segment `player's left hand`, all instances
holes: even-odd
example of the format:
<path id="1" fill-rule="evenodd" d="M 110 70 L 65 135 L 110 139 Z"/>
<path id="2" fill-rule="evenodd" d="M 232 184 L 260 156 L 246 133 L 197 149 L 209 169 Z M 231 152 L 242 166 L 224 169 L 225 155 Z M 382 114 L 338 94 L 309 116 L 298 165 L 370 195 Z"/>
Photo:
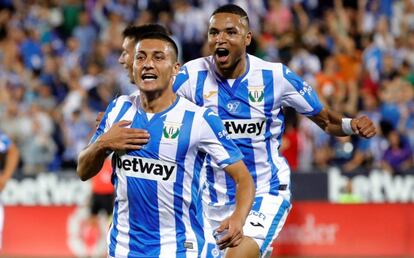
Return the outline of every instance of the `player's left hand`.
<path id="1" fill-rule="evenodd" d="M 351 121 L 351 125 L 354 132 L 359 136 L 366 138 L 370 138 L 376 135 L 376 129 L 372 121 L 366 116 L 362 116 L 358 118 L 353 118 Z"/>
<path id="2" fill-rule="evenodd" d="M 220 225 L 221 226 L 215 230 L 219 233 L 220 233 L 226 230 L 227 230 L 227 232 L 224 236 L 217 240 L 217 244 L 221 250 L 222 250 L 228 247 L 233 247 L 238 246 L 241 242 L 243 235 L 243 220 L 240 218 L 235 214 L 233 214 L 233 215 L 225 219 Z"/>

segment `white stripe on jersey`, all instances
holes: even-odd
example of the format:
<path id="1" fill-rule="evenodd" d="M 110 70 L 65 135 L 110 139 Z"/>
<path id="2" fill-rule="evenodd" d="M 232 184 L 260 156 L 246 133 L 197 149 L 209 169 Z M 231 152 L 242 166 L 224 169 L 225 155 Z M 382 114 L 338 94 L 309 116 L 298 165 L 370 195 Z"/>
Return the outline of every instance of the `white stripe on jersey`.
<path id="1" fill-rule="evenodd" d="M 175 236 L 176 232 L 170 229 L 176 227 L 175 214 L 170 211 L 171 210 L 161 204 L 159 207 L 159 221 L 160 225 L 161 245 L 160 257 L 167 257 L 172 254 L 176 252 L 176 238 Z M 174 203 L 174 195 L 168 194 L 169 189 L 164 189 L 164 186 L 162 184 L 158 184 L 159 200 L 170 204 Z M 160 153 L 169 153 L 174 154 L 171 156 L 176 156 L 178 146 L 175 144 L 160 144 Z M 183 113 L 178 113 L 180 114 L 176 114 L 176 117 L 172 117 L 167 114 L 166 121 L 176 121 L 178 124 L 183 118 Z M 168 141 L 165 139 L 161 139 L 162 142 Z M 170 248 L 162 248 L 162 246 L 167 246 Z M 195 239 L 194 235 L 192 239 Z M 175 241 L 172 244 L 171 241 Z"/>

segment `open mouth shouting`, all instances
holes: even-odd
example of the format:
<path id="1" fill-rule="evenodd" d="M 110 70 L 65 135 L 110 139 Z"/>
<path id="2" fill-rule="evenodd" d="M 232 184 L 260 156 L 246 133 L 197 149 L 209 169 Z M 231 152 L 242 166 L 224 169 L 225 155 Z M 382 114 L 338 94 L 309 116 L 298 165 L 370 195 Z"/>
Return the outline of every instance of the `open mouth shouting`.
<path id="1" fill-rule="evenodd" d="M 228 49 L 224 48 L 217 48 L 215 52 L 215 54 L 216 58 L 219 63 L 223 63 L 227 62 L 230 53 Z"/>
<path id="2" fill-rule="evenodd" d="M 148 82 L 156 80 L 158 77 L 158 76 L 152 73 L 143 73 L 141 77 L 141 78 L 144 82 Z"/>

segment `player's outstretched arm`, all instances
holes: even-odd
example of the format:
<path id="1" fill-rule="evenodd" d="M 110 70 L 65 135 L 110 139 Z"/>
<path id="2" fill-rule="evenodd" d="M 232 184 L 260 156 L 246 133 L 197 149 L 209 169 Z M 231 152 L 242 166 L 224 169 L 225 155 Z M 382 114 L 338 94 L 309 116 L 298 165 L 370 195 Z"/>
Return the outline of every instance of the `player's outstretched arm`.
<path id="1" fill-rule="evenodd" d="M 363 116 L 356 118 L 345 118 L 341 115 L 333 111 L 323 108 L 321 112 L 316 115 L 308 117 L 326 132 L 332 135 L 337 136 L 343 136 L 355 134 L 362 137 L 367 138 L 373 137 L 376 133 L 376 129 L 373 123 L 367 116 Z"/>
<path id="2" fill-rule="evenodd" d="M 132 128 L 124 128 L 132 122 L 123 120 L 113 125 L 107 132 L 103 134 L 93 143 L 89 145 L 79 153 L 78 159 L 77 174 L 83 181 L 87 180 L 94 176 L 100 171 L 107 156 L 113 151 L 137 150 L 142 148 L 142 145 L 148 143 L 149 135 L 145 130 Z"/>
<path id="3" fill-rule="evenodd" d="M 221 232 L 227 229 L 227 234 L 220 238 L 217 243 L 220 249 L 223 249 L 229 247 L 234 247 L 240 244 L 243 236 L 243 233 L 242 229 L 245 223 L 245 221 L 251 209 L 255 194 L 255 186 L 252 178 L 248 170 L 243 161 L 241 160 L 237 162 L 224 168 L 225 172 L 229 174 L 235 181 L 237 185 L 236 194 L 236 206 L 231 216 L 223 221 L 220 226 L 216 231 Z"/>

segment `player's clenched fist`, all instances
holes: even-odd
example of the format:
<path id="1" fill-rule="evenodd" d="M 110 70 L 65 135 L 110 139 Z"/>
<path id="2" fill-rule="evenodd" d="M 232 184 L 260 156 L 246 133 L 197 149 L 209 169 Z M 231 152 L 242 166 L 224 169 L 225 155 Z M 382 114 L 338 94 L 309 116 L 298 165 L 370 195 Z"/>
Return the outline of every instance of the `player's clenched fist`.
<path id="1" fill-rule="evenodd" d="M 366 116 L 362 116 L 358 118 L 353 118 L 351 121 L 351 125 L 354 132 L 358 135 L 365 138 L 369 138 L 373 137 L 376 133 L 376 129 L 372 121 Z"/>
<path id="2" fill-rule="evenodd" d="M 149 135 L 147 131 L 142 129 L 130 128 L 126 128 L 126 126 L 130 125 L 131 121 L 122 120 L 122 121 L 116 123 L 105 133 L 99 138 L 97 142 L 106 150 L 114 151 L 125 150 L 137 150 L 142 148 L 142 145 L 145 145 L 149 140 Z"/>

